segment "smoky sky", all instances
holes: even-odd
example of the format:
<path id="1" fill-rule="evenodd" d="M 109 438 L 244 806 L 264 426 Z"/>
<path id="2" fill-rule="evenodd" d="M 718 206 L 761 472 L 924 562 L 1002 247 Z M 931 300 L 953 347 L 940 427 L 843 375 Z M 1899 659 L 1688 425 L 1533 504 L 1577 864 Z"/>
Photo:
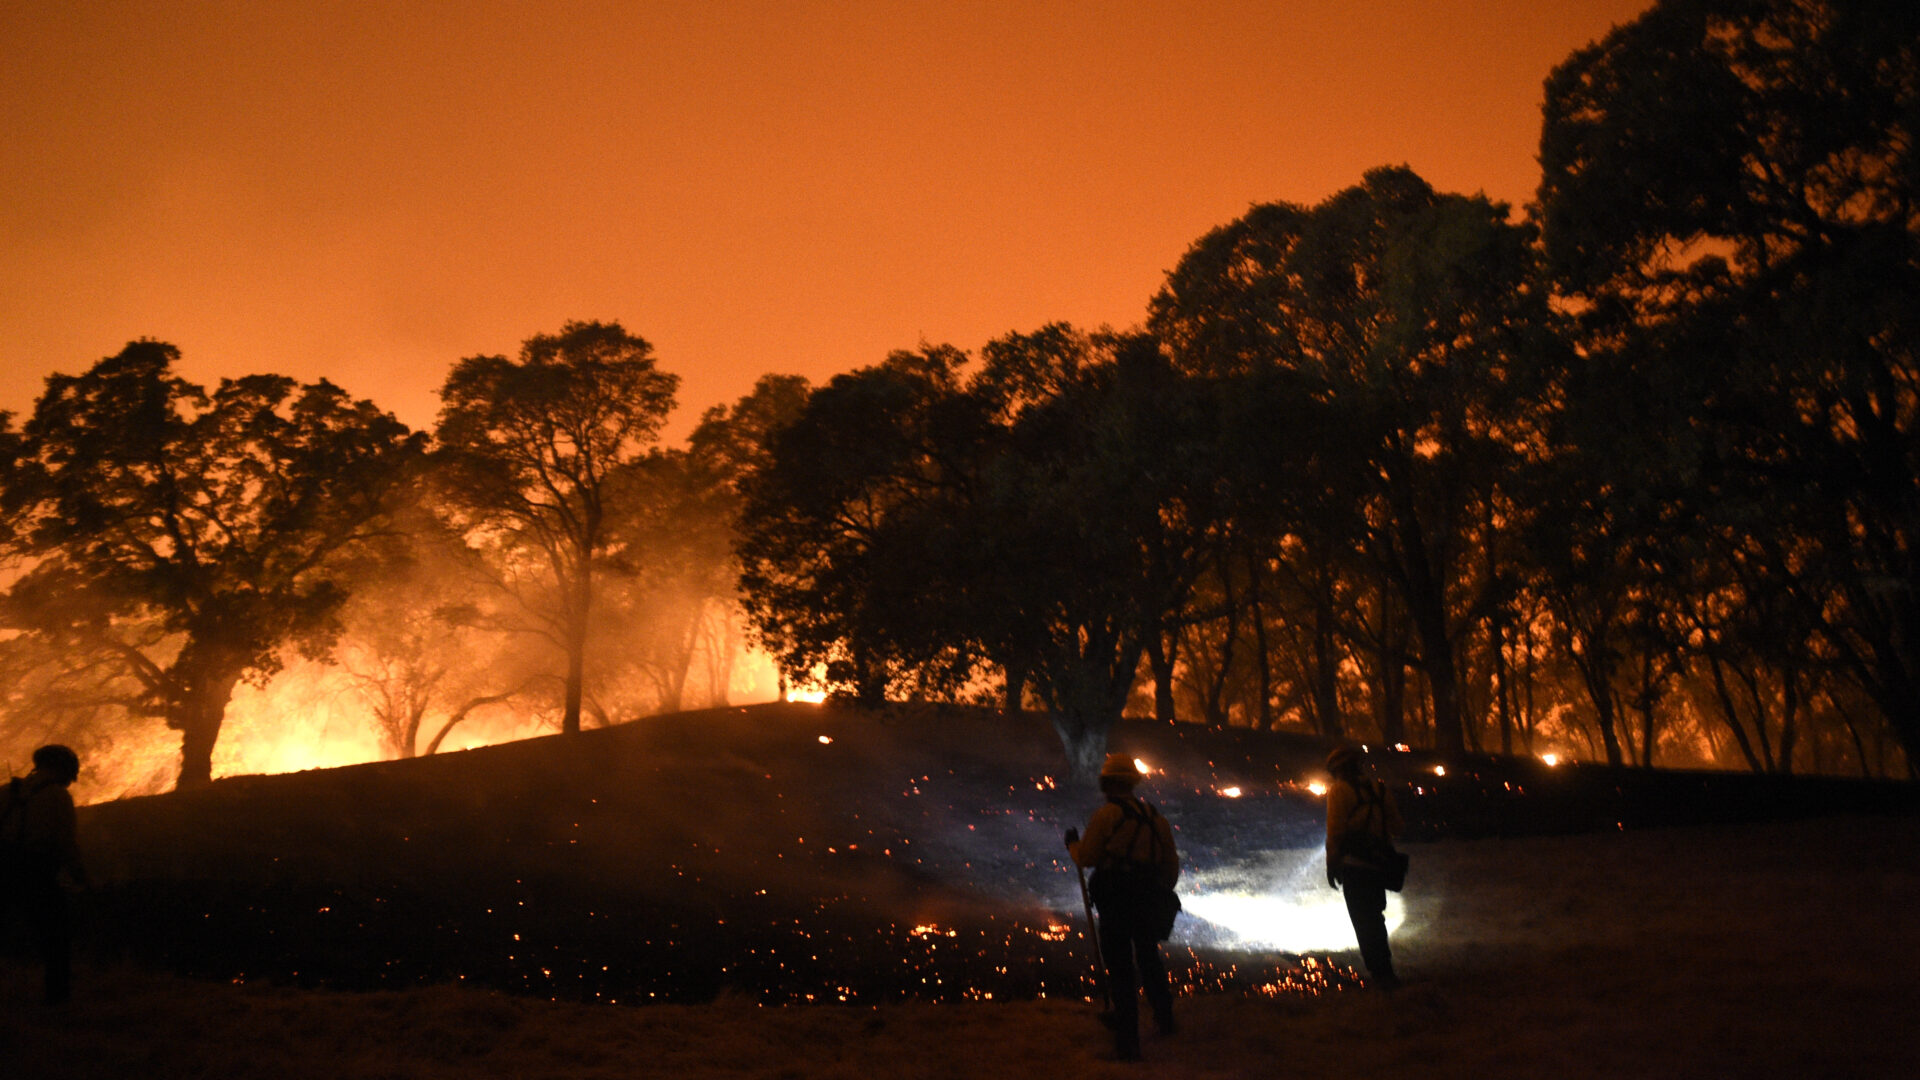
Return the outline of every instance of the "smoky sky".
<path id="1" fill-rule="evenodd" d="M 1376 165 L 1408 163 L 1438 186 L 1523 204 L 1533 191 L 1541 82 L 1554 64 L 1646 6 L 1643 0 L 1387 2 L 819 3 L 766 0 L 726 3 L 103 3 L 27 0 L 0 10 L 0 109 L 9 145 L 0 158 L 0 409 L 27 410 L 47 373 L 79 370 L 141 335 L 179 344 L 191 379 L 266 371 L 331 379 L 425 427 L 448 366 L 462 355 L 503 352 L 570 319 L 617 319 L 655 344 L 664 367 L 684 377 L 675 437 L 707 406 L 736 398 L 768 371 L 823 378 L 928 340 L 972 348 L 1000 333 L 1055 322 L 1130 325 L 1188 243 L 1261 201 L 1318 202 Z"/>

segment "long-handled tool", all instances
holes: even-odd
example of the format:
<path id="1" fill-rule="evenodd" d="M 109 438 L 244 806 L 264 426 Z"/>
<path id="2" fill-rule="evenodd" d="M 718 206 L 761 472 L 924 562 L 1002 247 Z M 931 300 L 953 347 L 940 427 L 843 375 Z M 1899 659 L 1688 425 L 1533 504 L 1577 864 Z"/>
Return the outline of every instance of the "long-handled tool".
<path id="1" fill-rule="evenodd" d="M 1087 935 L 1093 946 L 1096 983 L 1100 986 L 1106 1009 L 1103 1015 L 1110 1015 L 1113 1010 L 1112 992 L 1107 979 L 1103 953 L 1087 882 L 1085 869 L 1076 860 L 1074 862 L 1087 922 Z"/>

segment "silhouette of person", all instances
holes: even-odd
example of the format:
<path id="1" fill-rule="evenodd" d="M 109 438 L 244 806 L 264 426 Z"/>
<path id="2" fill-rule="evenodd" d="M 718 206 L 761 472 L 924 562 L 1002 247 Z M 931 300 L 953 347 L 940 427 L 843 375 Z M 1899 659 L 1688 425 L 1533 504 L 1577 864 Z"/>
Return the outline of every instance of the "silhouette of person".
<path id="1" fill-rule="evenodd" d="M 1381 849 L 1391 850 L 1391 838 L 1404 828 L 1402 817 L 1387 787 L 1364 767 L 1359 751 L 1351 746 L 1335 747 L 1326 762 L 1334 781 L 1327 794 L 1327 873 L 1330 886 L 1341 889 L 1365 967 L 1378 986 L 1391 990 L 1401 982 L 1394 971 L 1384 915 L 1386 890 L 1377 863 Z"/>
<path id="2" fill-rule="evenodd" d="M 1169 905 L 1181 866 L 1170 824 L 1163 816 L 1133 793 L 1142 775 L 1129 756 L 1114 753 L 1105 760 L 1099 780 L 1106 802 L 1091 815 L 1084 837 L 1071 828 L 1066 834 L 1069 852 L 1076 864 L 1094 869 L 1089 891 L 1099 914 L 1098 936 L 1113 1006 L 1110 1022 L 1115 1035 L 1116 1055 L 1123 1060 L 1141 1059 L 1136 985 L 1147 996 L 1158 1029 L 1165 1035 L 1175 1031 L 1170 984 L 1157 943 L 1167 936 L 1175 909 Z"/>
<path id="3" fill-rule="evenodd" d="M 44 969 L 44 998 L 49 1005 L 67 1001 L 71 991 L 72 914 L 69 893 L 87 884 L 77 845 L 75 806 L 67 787 L 77 779 L 80 765 L 77 755 L 66 746 L 50 744 L 33 751 L 33 769 L 27 777 L 10 782 L 0 832 L 0 850 L 4 850 L 4 868 L 0 870 L 0 902 L 8 915 L 17 907 L 31 926 Z"/>

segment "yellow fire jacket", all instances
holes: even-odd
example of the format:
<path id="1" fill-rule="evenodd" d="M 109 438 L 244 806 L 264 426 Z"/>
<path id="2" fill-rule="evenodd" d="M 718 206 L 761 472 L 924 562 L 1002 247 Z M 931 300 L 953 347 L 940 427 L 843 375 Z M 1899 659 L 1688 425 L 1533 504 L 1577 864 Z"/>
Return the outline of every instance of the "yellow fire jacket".
<path id="1" fill-rule="evenodd" d="M 1171 827 L 1166 818 L 1156 812 L 1148 814 L 1145 805 L 1135 796 L 1109 796 L 1109 800 L 1093 813 L 1080 840 L 1069 847 L 1070 855 L 1078 865 L 1094 868 L 1123 861 L 1156 864 L 1168 886 L 1177 881 L 1180 870 L 1180 862 Z M 1123 798 L 1136 812 L 1152 821 L 1152 831 L 1128 816 L 1120 804 Z M 1158 834 L 1159 844 L 1153 843 L 1152 834 Z M 1157 848 L 1158 860 L 1151 858 Z"/>
<path id="2" fill-rule="evenodd" d="M 1339 866 L 1341 840 L 1349 833 L 1362 832 L 1385 838 L 1399 835 L 1404 828 L 1404 821 L 1391 794 L 1379 779 L 1365 779 L 1375 798 L 1364 798 L 1351 782 L 1337 778 L 1328 793 L 1326 843 L 1329 868 Z"/>

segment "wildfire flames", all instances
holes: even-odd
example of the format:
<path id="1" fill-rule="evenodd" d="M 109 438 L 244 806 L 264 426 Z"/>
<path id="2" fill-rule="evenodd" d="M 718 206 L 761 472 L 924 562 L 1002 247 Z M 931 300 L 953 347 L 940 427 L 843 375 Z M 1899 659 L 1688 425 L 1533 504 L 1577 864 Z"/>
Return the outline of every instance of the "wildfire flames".
<path id="1" fill-rule="evenodd" d="M 242 682 L 235 688 L 211 759 L 213 777 L 302 772 L 390 759 L 395 753 L 383 740 L 373 708 L 353 677 L 341 667 L 296 657 L 262 687 Z M 88 748 L 74 792 L 77 802 L 87 804 L 171 790 L 179 768 L 180 737 L 156 718 L 140 722 L 99 747 Z M 453 752 L 549 734 L 558 728 L 557 712 L 533 702 L 514 701 L 476 708 L 447 733 L 436 752 Z M 778 681 L 770 658 L 755 652 L 736 665 L 728 695 L 736 702 L 764 702 Z M 423 752 L 445 715 L 429 712 L 416 739 L 416 749 Z M 703 707 L 708 702 L 691 701 L 687 708 Z"/>

